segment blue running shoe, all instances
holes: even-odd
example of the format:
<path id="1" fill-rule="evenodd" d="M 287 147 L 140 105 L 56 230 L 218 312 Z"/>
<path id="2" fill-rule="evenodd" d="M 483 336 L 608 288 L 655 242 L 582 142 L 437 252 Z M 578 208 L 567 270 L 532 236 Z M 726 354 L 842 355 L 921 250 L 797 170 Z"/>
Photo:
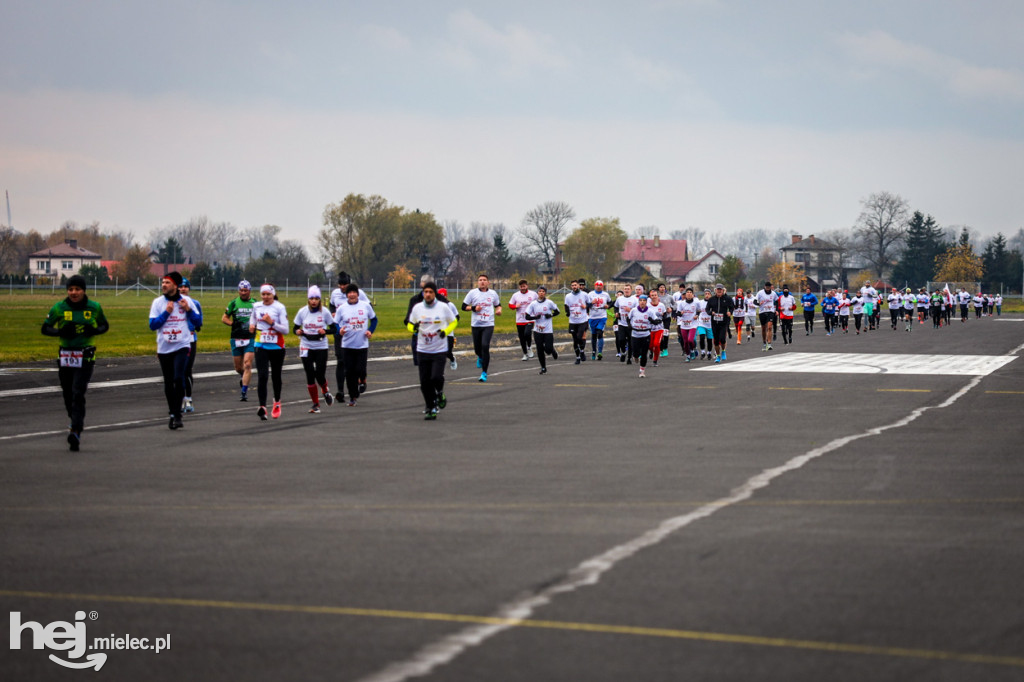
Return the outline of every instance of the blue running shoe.
<path id="1" fill-rule="evenodd" d="M 480 382 L 487 382 L 488 376 L 486 372 L 481 372 L 480 376 L 478 380 Z"/>

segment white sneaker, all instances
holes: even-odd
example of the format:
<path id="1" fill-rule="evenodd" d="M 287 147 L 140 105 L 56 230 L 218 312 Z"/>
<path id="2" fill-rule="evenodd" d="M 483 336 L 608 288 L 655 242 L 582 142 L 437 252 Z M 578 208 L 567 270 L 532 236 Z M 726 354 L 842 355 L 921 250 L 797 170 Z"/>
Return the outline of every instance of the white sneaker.
<path id="1" fill-rule="evenodd" d="M 640 368 L 638 377 L 640 378 L 644 378 L 646 377 L 645 368 Z"/>
<path id="2" fill-rule="evenodd" d="M 450 366 L 452 370 L 456 370 L 458 368 L 458 364 L 456 359 L 454 359 L 450 362 Z"/>
<path id="3" fill-rule="evenodd" d="M 528 361 L 529 357 L 528 354 L 524 353 L 521 360 L 524 361 Z"/>
<path id="4" fill-rule="evenodd" d="M 532 348 L 532 346 L 528 351 L 528 357 L 531 358 L 531 359 L 535 357 L 535 354 Z"/>

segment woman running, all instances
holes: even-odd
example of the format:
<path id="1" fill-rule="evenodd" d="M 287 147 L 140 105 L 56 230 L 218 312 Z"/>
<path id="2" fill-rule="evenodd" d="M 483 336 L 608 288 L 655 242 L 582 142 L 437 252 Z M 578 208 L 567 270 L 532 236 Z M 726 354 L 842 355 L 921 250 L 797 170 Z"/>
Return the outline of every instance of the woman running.
<path id="1" fill-rule="evenodd" d="M 741 345 L 743 333 L 743 326 L 747 313 L 747 300 L 744 296 L 743 288 L 738 288 L 735 296 L 733 299 L 734 309 L 733 314 L 737 337 L 737 345 Z"/>
<path id="2" fill-rule="evenodd" d="M 307 297 L 308 305 L 298 311 L 293 321 L 293 331 L 300 339 L 299 353 L 307 383 L 307 390 L 312 401 L 312 406 L 309 413 L 320 414 L 318 385 L 328 406 L 333 405 L 334 399 L 329 390 L 326 376 L 329 348 L 327 334 L 334 330 L 334 321 L 329 311 L 322 303 L 322 292 L 318 286 L 314 285 L 308 288 Z"/>
<path id="3" fill-rule="evenodd" d="M 696 357 L 696 348 L 695 339 L 698 323 L 699 307 L 698 303 L 694 298 L 693 288 L 687 288 L 683 297 L 677 305 L 677 313 L 680 341 L 685 361 L 689 362 Z"/>
<path id="4" fill-rule="evenodd" d="M 261 420 L 267 421 L 266 401 L 268 390 L 267 383 L 269 377 L 273 382 L 274 402 L 270 416 L 276 420 L 281 414 L 282 370 L 285 357 L 285 337 L 289 332 L 287 312 L 284 305 L 277 300 L 275 288 L 270 284 L 263 284 L 260 289 L 261 301 L 255 303 L 250 321 L 250 332 L 256 334 L 256 352 L 255 357 L 258 374 L 258 395 L 260 406 L 257 413 Z"/>
<path id="5" fill-rule="evenodd" d="M 357 398 L 360 394 L 362 383 L 359 378 L 365 377 L 367 369 L 369 342 L 378 322 L 375 312 L 369 303 L 360 300 L 359 289 L 356 284 L 351 283 L 345 287 L 346 301 L 337 307 L 334 320 L 342 337 L 342 358 L 345 363 L 345 372 L 349 397 L 349 407 L 355 406 Z M 448 305 L 439 300 L 438 305 Z"/>

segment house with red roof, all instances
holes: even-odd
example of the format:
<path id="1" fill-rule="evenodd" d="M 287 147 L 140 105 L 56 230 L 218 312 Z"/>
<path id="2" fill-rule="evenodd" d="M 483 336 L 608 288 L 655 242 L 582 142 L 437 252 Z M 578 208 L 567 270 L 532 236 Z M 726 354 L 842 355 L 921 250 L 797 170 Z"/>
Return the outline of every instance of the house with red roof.
<path id="1" fill-rule="evenodd" d="M 89 264 L 100 265 L 101 255 L 80 247 L 76 239 L 66 239 L 63 244 L 46 247 L 29 255 L 29 274 L 35 279 L 42 277 L 69 277 L 78 273 L 83 266 Z"/>

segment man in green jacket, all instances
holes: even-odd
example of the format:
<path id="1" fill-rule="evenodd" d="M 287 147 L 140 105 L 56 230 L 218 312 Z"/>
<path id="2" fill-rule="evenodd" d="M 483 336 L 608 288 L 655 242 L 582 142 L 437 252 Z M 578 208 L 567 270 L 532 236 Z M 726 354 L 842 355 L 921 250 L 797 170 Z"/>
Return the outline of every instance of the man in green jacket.
<path id="1" fill-rule="evenodd" d="M 95 348 L 92 337 L 107 332 L 109 326 L 100 304 L 89 299 L 86 293 L 86 279 L 79 274 L 69 278 L 66 283 L 67 297 L 53 306 L 42 326 L 42 334 L 59 338 L 58 366 L 59 377 L 66 409 L 71 420 L 67 441 L 71 451 L 79 451 L 85 415 L 85 394 L 93 371 L 95 359 Z"/>

